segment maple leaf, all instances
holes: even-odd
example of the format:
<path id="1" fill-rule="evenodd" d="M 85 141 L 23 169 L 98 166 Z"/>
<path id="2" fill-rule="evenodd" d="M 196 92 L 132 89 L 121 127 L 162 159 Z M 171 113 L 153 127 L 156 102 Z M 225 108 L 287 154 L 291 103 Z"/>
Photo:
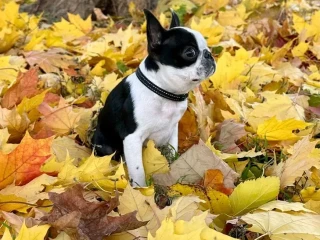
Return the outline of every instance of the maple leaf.
<path id="1" fill-rule="evenodd" d="M 0 152 L 0 189 L 2 189 L 8 185 L 15 181 L 15 185 L 21 185 L 25 184 L 29 182 L 36 177 L 41 175 L 40 168 L 41 164 L 47 159 L 51 156 L 50 147 L 53 139 L 51 138 L 36 140 L 30 137 L 30 136 L 27 132 L 20 144 L 11 152 L 7 154 Z"/>
<path id="2" fill-rule="evenodd" d="M 66 69 L 70 66 L 68 65 L 76 64 L 71 60 L 73 59 L 67 55 L 69 54 L 66 50 L 57 48 L 52 48 L 45 52 L 41 51 L 32 51 L 25 53 L 24 54 L 25 58 L 29 65 L 34 66 L 38 65 L 41 69 L 47 73 L 60 73 L 60 69 Z"/>
<path id="3" fill-rule="evenodd" d="M 196 22 L 195 18 L 192 18 L 190 26 L 191 28 L 200 32 L 206 38 L 207 42 L 208 45 L 211 46 L 217 44 L 221 39 L 223 35 L 224 29 L 224 27 L 223 27 L 213 20 L 213 19 L 212 15 L 211 17 L 204 17 L 200 18 L 198 22 Z"/>
<path id="4" fill-rule="evenodd" d="M 47 103 L 43 102 L 43 103 L 39 105 L 38 110 L 43 116 L 41 120 L 37 122 L 35 127 L 48 129 L 59 135 L 63 135 L 71 133 L 78 125 L 83 109 L 77 108 L 77 109 L 70 105 L 62 98 L 60 98 L 59 105 L 55 108 L 50 107 Z"/>
<path id="5" fill-rule="evenodd" d="M 30 70 L 25 73 L 20 73 L 15 84 L 5 93 L 1 102 L 1 106 L 7 108 L 11 108 L 16 105 L 20 103 L 24 97 L 32 97 L 38 93 L 37 87 L 38 81 L 38 69 L 36 68 L 31 68 Z"/>
<path id="6" fill-rule="evenodd" d="M 294 145 L 292 150 L 292 154 L 285 162 L 281 161 L 277 166 L 276 164 L 273 171 L 275 175 L 279 177 L 281 182 L 281 188 L 288 186 L 293 186 L 296 178 L 301 177 L 305 171 L 309 171 L 313 166 L 320 169 L 320 150 L 315 148 L 317 141 L 310 142 L 309 138 L 310 137 L 306 136 Z"/>
<path id="7" fill-rule="evenodd" d="M 306 127 L 312 125 L 309 123 L 293 119 L 289 119 L 282 121 L 278 121 L 276 117 L 275 116 L 267 120 L 258 126 L 257 130 L 257 134 L 260 138 L 274 141 L 283 140 L 290 140 L 300 138 L 291 131 L 295 130 L 301 130 L 306 128 Z"/>
<path id="8" fill-rule="evenodd" d="M 146 148 L 143 151 L 143 160 L 144 168 L 146 173 L 146 177 L 147 179 L 151 176 L 156 173 L 164 173 L 169 171 L 169 165 L 167 159 L 162 155 L 161 154 L 159 150 L 155 148 L 155 145 L 153 141 L 148 141 Z"/>
<path id="9" fill-rule="evenodd" d="M 221 192 L 226 193 L 224 194 L 229 195 L 232 193 L 233 189 L 229 188 L 225 188 L 224 183 L 224 177 L 221 171 L 216 169 L 210 169 L 206 171 L 204 177 L 204 184 L 203 182 L 204 187 L 209 188 L 209 187 Z"/>
<path id="10" fill-rule="evenodd" d="M 87 239 L 98 240 L 113 233 L 120 232 L 140 227 L 146 224 L 146 222 L 141 222 L 136 219 L 136 212 L 131 212 L 118 217 L 112 217 L 107 215 L 119 205 L 119 201 L 118 196 L 112 198 L 108 201 L 96 202 L 90 202 L 84 199 L 83 195 L 84 191 L 81 185 L 75 185 L 74 187 L 70 188 L 65 192 L 60 194 L 54 193 L 49 193 L 49 197 L 53 204 L 53 208 L 49 214 L 42 218 L 43 223 L 47 223 L 59 230 L 63 230 L 75 233 L 79 238 Z"/>
<path id="11" fill-rule="evenodd" d="M 43 240 L 45 237 L 49 228 L 50 228 L 50 225 L 32 226 L 34 227 L 28 228 L 26 226 L 24 222 L 18 234 L 18 236 L 14 239 L 17 240 L 26 240 L 30 239 L 35 240 Z M 13 239 L 8 231 L 4 239 L 2 240 L 13 240 Z"/>
<path id="12" fill-rule="evenodd" d="M 293 239 L 297 238 L 308 239 L 320 239 L 320 231 L 318 227 L 320 223 L 320 216 L 311 214 L 300 214 L 296 213 L 295 215 L 291 214 L 273 211 L 269 211 L 265 212 L 255 212 L 241 217 L 241 219 L 253 226 L 248 229 L 251 231 L 260 233 L 269 236 L 271 240 L 286 239 Z"/>
<path id="13" fill-rule="evenodd" d="M 233 188 L 235 179 L 238 177 L 238 174 L 231 169 L 225 162 L 218 157 L 200 140 L 199 144 L 192 147 L 186 152 L 179 157 L 170 167 L 171 169 L 169 173 L 161 174 L 154 174 L 154 180 L 156 184 L 168 186 L 172 185 L 179 181 L 182 183 L 189 183 L 193 184 L 199 182 L 203 177 L 206 170 L 211 169 L 220 169 L 224 176 L 224 182 L 225 186 L 229 188 Z"/>
<path id="14" fill-rule="evenodd" d="M 48 175 L 44 174 L 40 176 L 35 178 L 28 183 L 22 186 L 16 186 L 13 184 L 6 186 L 4 189 L 0 190 L 0 196 L 2 195 L 3 198 L 8 197 L 6 198 L 11 198 L 11 202 L 14 199 L 21 199 L 19 200 L 14 200 L 17 201 L 31 203 L 31 204 L 35 203 L 39 200 L 48 199 L 48 193 L 44 192 L 45 186 L 48 186 L 54 184 L 57 180 L 57 179 Z M 9 203 L 7 204 L 3 204 L 0 208 L 9 208 L 20 211 L 18 209 L 22 207 L 21 204 L 12 205 Z M 29 208 L 31 207 L 27 205 L 23 205 L 23 207 Z"/>
<path id="15" fill-rule="evenodd" d="M 25 113 L 21 114 L 21 115 L 17 112 L 16 108 L 10 110 L 3 108 L 0 107 L 0 126 L 5 127 L 7 128 L 10 135 L 9 140 L 10 138 L 10 142 L 19 142 L 24 135 L 28 127 L 29 127 L 30 121 Z"/>
<path id="16" fill-rule="evenodd" d="M 18 75 L 20 70 L 22 70 L 24 65 L 25 65 L 25 61 L 23 58 L 14 56 L 1 56 L 0 59 L 0 84 L 2 81 L 3 85 L 7 80 L 10 84 L 14 83 Z M 0 49 L 1 47 L 1 42 L 0 44 Z M 1 92 L 1 87 L 0 89 L 0 94 Z"/>

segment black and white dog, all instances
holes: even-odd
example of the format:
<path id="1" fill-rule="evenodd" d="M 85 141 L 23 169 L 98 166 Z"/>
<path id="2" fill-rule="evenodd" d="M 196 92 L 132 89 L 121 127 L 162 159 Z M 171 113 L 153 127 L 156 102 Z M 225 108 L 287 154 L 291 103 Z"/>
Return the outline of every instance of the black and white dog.
<path id="1" fill-rule="evenodd" d="M 124 155 L 128 169 L 131 185 L 135 187 L 141 187 L 146 186 L 145 175 L 142 159 L 142 146 L 150 139 L 154 141 L 157 146 L 162 146 L 170 143 L 176 150 L 178 146 L 178 123 L 187 108 L 187 97 L 189 91 L 198 86 L 200 82 L 214 73 L 216 65 L 203 36 L 198 32 L 185 27 L 180 27 L 179 18 L 172 10 L 172 19 L 169 30 L 165 30 L 150 11 L 144 10 L 147 21 L 148 56 L 142 61 L 136 72 L 123 79 L 110 93 L 103 108 L 99 113 L 96 131 L 92 139 L 92 143 L 95 148 L 96 154 L 100 156 L 109 155 L 116 152 L 116 159 Z"/>

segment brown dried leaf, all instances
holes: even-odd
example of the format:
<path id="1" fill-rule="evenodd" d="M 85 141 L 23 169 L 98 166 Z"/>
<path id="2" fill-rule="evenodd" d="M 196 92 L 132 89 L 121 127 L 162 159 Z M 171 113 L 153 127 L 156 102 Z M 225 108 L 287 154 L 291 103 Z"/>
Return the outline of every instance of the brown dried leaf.
<path id="1" fill-rule="evenodd" d="M 62 230 L 66 232 L 70 232 L 77 235 L 77 239 L 82 239 L 99 240 L 108 235 L 115 233 L 138 228 L 146 224 L 146 222 L 141 222 L 136 219 L 136 212 L 132 212 L 118 217 L 112 217 L 107 215 L 119 205 L 119 201 L 118 196 L 107 201 L 99 202 L 92 202 L 86 201 L 83 195 L 84 191 L 81 185 L 75 185 L 75 186 L 60 194 L 54 193 L 49 193 L 49 198 L 54 204 L 52 211 L 46 216 L 42 218 L 43 223 L 48 223 L 59 230 Z"/>

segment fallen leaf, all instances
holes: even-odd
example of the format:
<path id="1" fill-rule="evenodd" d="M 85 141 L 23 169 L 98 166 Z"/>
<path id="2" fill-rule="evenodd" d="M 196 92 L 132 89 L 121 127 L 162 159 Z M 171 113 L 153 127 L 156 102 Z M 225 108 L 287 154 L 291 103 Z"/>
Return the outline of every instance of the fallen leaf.
<path id="1" fill-rule="evenodd" d="M 320 225 L 320 216 L 306 213 L 300 214 L 294 214 L 296 215 L 280 212 L 268 211 L 266 212 L 257 212 L 240 217 L 245 222 L 252 225 L 249 229 L 250 231 L 255 232 L 269 236 L 271 240 L 290 239 L 304 239 L 309 236 L 314 238 L 309 239 L 320 239 L 320 230 L 318 226 Z M 292 237 L 288 237 L 289 234 Z"/>
<path id="2" fill-rule="evenodd" d="M 144 167 L 146 175 L 146 179 L 149 179 L 153 174 L 158 173 L 165 173 L 169 171 L 169 165 L 167 159 L 161 154 L 159 150 L 155 148 L 155 145 L 153 141 L 148 141 L 146 148 L 143 151 L 143 159 Z"/>
<path id="3" fill-rule="evenodd" d="M 21 140 L 29 126 L 30 122 L 30 121 L 26 113 L 19 114 L 16 109 L 16 108 L 9 110 L 5 108 L 0 108 L 0 125 L 3 129 L 5 127 L 7 128 L 10 135 L 9 140 L 12 143 L 17 143 Z"/>
<path id="4" fill-rule="evenodd" d="M 262 123 L 263 124 L 258 125 L 257 134 L 261 139 L 265 139 L 273 141 L 286 140 L 298 139 L 297 135 L 293 134 L 293 130 L 302 130 L 311 125 L 312 124 L 306 123 L 306 122 L 293 119 L 289 119 L 282 121 L 278 121 L 276 117 L 275 116 L 271 118 Z"/>
<path id="5" fill-rule="evenodd" d="M 28 63 L 30 66 L 34 66 L 38 65 L 41 69 L 47 73 L 60 73 L 60 69 L 58 68 L 67 68 L 74 63 L 68 55 L 68 53 L 66 50 L 57 48 L 52 48 L 45 52 L 43 51 L 32 51 L 24 53 L 25 58 Z"/>
<path id="6" fill-rule="evenodd" d="M 108 201 L 94 202 L 86 201 L 83 196 L 84 191 L 81 185 L 75 185 L 74 187 L 70 188 L 65 192 L 60 194 L 54 193 L 49 193 L 49 198 L 54 204 L 51 212 L 46 216 L 42 218 L 43 223 L 48 223 L 57 229 L 72 232 L 77 235 L 77 239 L 86 239 L 99 240 L 106 236 L 116 232 L 120 232 L 140 227 L 146 224 L 146 222 L 140 222 L 135 218 L 136 212 L 131 212 L 118 217 L 112 217 L 107 215 L 120 204 L 117 196 Z"/>
<path id="7" fill-rule="evenodd" d="M 61 97 L 58 107 L 54 108 L 50 107 L 47 103 L 44 102 L 40 104 L 38 108 L 39 112 L 43 115 L 42 119 L 36 124 L 48 128 L 58 135 L 63 135 L 71 133 L 78 125 L 83 109 L 78 109 L 69 104 Z"/>
<path id="8" fill-rule="evenodd" d="M 224 183 L 224 177 L 221 171 L 216 169 L 210 169 L 206 171 L 204 177 L 204 184 L 203 184 L 205 188 L 209 188 L 209 187 L 214 189 L 227 195 L 229 195 L 232 193 L 233 189 L 229 188 L 225 188 Z"/>
<path id="9" fill-rule="evenodd" d="M 18 75 L 16 83 L 5 93 L 1 102 L 1 106 L 9 109 L 20 103 L 24 97 L 28 97 L 29 98 L 35 96 L 38 92 L 37 88 L 38 80 L 38 69 L 36 68 L 31 68 L 30 70 L 25 73 L 21 73 Z"/>
<path id="10" fill-rule="evenodd" d="M 275 209 L 277 209 L 283 212 L 288 212 L 292 211 L 299 212 L 314 213 L 314 212 L 305 207 L 303 203 L 293 202 L 289 202 L 277 200 L 266 203 L 258 208 L 259 209 L 261 209 L 265 211 L 271 211 Z"/>
<path id="11" fill-rule="evenodd" d="M 214 230 L 208 227 L 205 220 L 207 213 L 205 212 L 200 215 L 195 216 L 189 221 L 177 220 L 179 221 L 174 221 L 170 218 L 167 218 L 162 221 L 161 226 L 157 231 L 154 238 L 149 232 L 148 236 L 148 240 L 154 240 L 171 239 L 176 240 L 180 239 L 207 240 L 221 239 L 222 240 L 230 240 L 234 238 L 228 236 Z"/>
<path id="12" fill-rule="evenodd" d="M 274 174 L 280 178 L 280 185 L 282 189 L 288 186 L 293 186 L 296 179 L 302 176 L 303 172 L 308 171 L 313 167 L 320 168 L 320 150 L 315 148 L 317 141 L 310 142 L 309 138 L 310 137 L 306 136 L 294 145 L 292 151 L 292 155 L 285 161 L 280 162 L 274 170 Z"/>
<path id="13" fill-rule="evenodd" d="M 195 114 L 193 110 L 189 107 L 185 112 L 181 119 L 180 119 L 178 127 L 178 141 L 179 153 L 184 152 L 188 149 L 193 145 L 198 143 L 200 138 L 199 133 L 197 126 L 197 122 Z"/>
<path id="14" fill-rule="evenodd" d="M 147 225 L 144 226 L 138 229 L 132 230 L 128 232 L 135 236 L 139 236 L 146 237 L 149 231 L 154 234 L 156 230 L 160 227 L 160 223 L 159 219 L 164 219 L 168 212 L 168 208 L 160 209 L 157 206 L 154 200 L 154 196 L 145 196 L 141 194 L 139 190 L 135 190 L 129 185 L 127 185 L 122 196 L 119 197 L 120 204 L 118 207 L 120 214 L 127 214 L 136 210 L 137 214 L 137 219 L 140 221 L 148 221 Z"/>
<path id="15" fill-rule="evenodd" d="M 231 207 L 229 199 L 227 195 L 221 192 L 215 190 L 209 187 L 210 188 L 205 188 L 201 186 L 197 185 L 176 184 L 172 186 L 171 185 L 168 195 L 173 197 L 181 195 L 183 196 L 194 195 L 205 201 L 205 202 L 200 204 L 204 209 L 209 210 L 210 210 L 211 213 L 216 214 L 222 214 L 220 213 L 230 214 L 231 212 Z"/>
<path id="16" fill-rule="evenodd" d="M 38 226 L 34 226 L 30 228 L 27 228 L 25 224 L 26 223 L 24 223 L 21 228 L 18 235 L 15 239 L 16 240 L 24 240 L 28 239 L 37 240 L 43 240 L 45 237 L 49 228 L 50 228 L 50 225 L 45 224 L 45 225 Z"/>
<path id="17" fill-rule="evenodd" d="M 6 186 L 4 189 L 0 190 L 0 195 L 9 195 L 13 194 L 17 197 L 24 199 L 23 202 L 31 203 L 31 204 L 35 203 L 39 200 L 48 199 L 48 193 L 45 192 L 45 187 L 53 184 L 58 180 L 55 178 L 45 174 L 42 174 L 42 175 L 36 178 L 35 178 L 25 185 L 21 186 L 16 186 L 13 184 Z"/>
<path id="18" fill-rule="evenodd" d="M 242 215 L 274 199 L 278 196 L 280 187 L 280 181 L 278 177 L 262 177 L 255 180 L 249 180 L 241 183 L 237 186 L 229 197 L 232 210 L 234 216 Z"/>
<path id="19" fill-rule="evenodd" d="M 40 168 L 41 164 L 47 159 L 51 156 L 50 147 L 53 139 L 51 138 L 36 140 L 30 137 L 30 136 L 27 132 L 20 144 L 11 152 L 7 154 L 0 152 L 0 189 L 2 189 L 13 182 L 17 185 L 23 185 L 29 182 L 36 177 L 41 175 Z"/>
<path id="20" fill-rule="evenodd" d="M 304 204 L 304 207 L 310 210 L 319 214 L 320 214 L 320 201 L 315 201 L 311 199 L 312 200 L 310 200 Z"/>
<path id="21" fill-rule="evenodd" d="M 186 152 L 179 157 L 170 167 L 171 169 L 169 173 L 161 174 L 154 174 L 154 181 L 156 184 L 168 186 L 172 185 L 178 182 L 184 183 L 188 184 L 189 183 L 193 184 L 199 182 L 204 176 L 205 171 L 209 169 L 219 169 L 223 173 L 224 179 L 224 183 L 225 187 L 230 188 L 234 188 L 234 182 L 239 175 L 231 169 L 225 162 L 218 157 L 200 140 L 199 144 L 192 147 Z"/>
<path id="22" fill-rule="evenodd" d="M 228 119 L 230 120 L 226 120 L 217 126 L 218 133 L 215 139 L 221 144 L 222 144 L 222 151 L 228 153 L 236 153 L 241 152 L 241 149 L 237 146 L 236 141 L 245 136 L 248 134 L 244 129 L 245 125 L 243 124 L 234 122 L 232 119 Z"/>

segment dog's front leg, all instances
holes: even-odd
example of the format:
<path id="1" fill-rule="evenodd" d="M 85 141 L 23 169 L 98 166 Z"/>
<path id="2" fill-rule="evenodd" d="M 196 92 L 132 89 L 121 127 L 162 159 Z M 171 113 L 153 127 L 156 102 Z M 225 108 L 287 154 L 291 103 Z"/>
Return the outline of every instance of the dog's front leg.
<path id="1" fill-rule="evenodd" d="M 124 148 L 124 153 L 127 166 L 129 175 L 130 182 L 133 187 L 146 187 L 145 174 L 142 158 L 142 146 L 143 142 L 141 137 L 138 133 L 134 133 L 129 135 L 125 138 L 123 142 Z"/>
<path id="2" fill-rule="evenodd" d="M 173 153 L 175 153 L 175 151 L 178 151 L 178 122 L 174 127 L 174 129 L 171 136 L 169 140 L 169 144 L 174 148 Z"/>

